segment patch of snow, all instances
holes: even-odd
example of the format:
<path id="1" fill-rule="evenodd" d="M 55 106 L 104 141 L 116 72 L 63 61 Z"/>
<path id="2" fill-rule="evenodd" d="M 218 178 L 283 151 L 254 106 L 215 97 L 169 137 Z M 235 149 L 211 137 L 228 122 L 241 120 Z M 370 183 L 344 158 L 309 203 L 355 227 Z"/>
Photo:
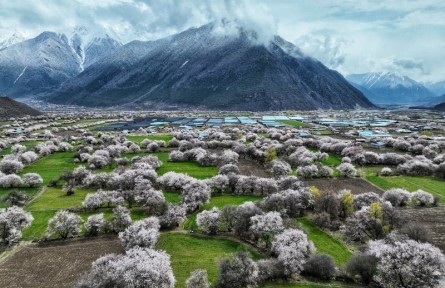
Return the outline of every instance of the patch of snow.
<path id="1" fill-rule="evenodd" d="M 13 84 L 14 86 L 19 79 L 20 79 L 28 67 L 29 66 L 25 66 L 25 67 L 20 74 L 16 79 Z"/>
<path id="2" fill-rule="evenodd" d="M 186 60 L 180 67 L 179 69 L 183 68 L 189 61 L 190 60 Z"/>

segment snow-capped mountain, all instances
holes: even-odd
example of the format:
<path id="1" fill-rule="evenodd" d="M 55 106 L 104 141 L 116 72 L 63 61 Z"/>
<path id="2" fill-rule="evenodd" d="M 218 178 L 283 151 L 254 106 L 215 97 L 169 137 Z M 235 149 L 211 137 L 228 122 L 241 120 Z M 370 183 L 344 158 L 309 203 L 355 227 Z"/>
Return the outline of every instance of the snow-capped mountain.
<path id="1" fill-rule="evenodd" d="M 82 71 L 89 66 L 98 60 L 102 58 L 122 45 L 120 42 L 112 38 L 107 34 L 95 34 L 91 32 L 85 27 L 78 27 L 71 33 L 70 40 L 70 44 L 79 58 L 81 65 L 81 69 Z"/>
<path id="2" fill-rule="evenodd" d="M 439 81 L 441 82 L 432 83 L 430 82 L 424 83 L 424 86 L 437 95 L 441 95 L 445 94 L 445 81 Z"/>
<path id="3" fill-rule="evenodd" d="M 164 107 L 199 107 L 210 109 L 263 111 L 268 110 L 299 109 L 374 107 L 363 94 L 348 83 L 338 72 L 330 70 L 317 60 L 303 55 L 297 47 L 277 36 L 268 43 L 259 43 L 255 32 L 238 27 L 238 33 L 224 34 L 215 32 L 221 30 L 218 24 L 212 23 L 199 28 L 195 28 L 155 41 L 142 42 L 134 41 L 121 47 L 90 66 L 77 76 L 67 81 L 46 99 L 54 103 L 73 104 L 102 107 L 129 104 L 135 107 L 155 108 Z"/>
<path id="4" fill-rule="evenodd" d="M 24 34 L 18 31 L 13 31 L 11 34 L 7 35 L 0 36 L 0 50 L 1 50 L 12 45 L 19 43 L 29 38 Z"/>
<path id="5" fill-rule="evenodd" d="M 361 90 L 370 101 L 376 104 L 400 105 L 415 104 L 427 104 L 434 100 L 437 96 L 420 83 L 412 79 L 397 72 L 383 72 L 381 73 L 375 73 L 355 74 L 347 76 L 346 79 L 357 88 Z"/>
<path id="6" fill-rule="evenodd" d="M 121 43 L 115 40 L 107 35 L 102 36 L 104 37 L 96 37 L 91 40 L 85 47 L 85 56 L 83 64 L 83 69 L 88 67 L 105 56 L 109 54 L 114 51 L 122 45 Z"/>
<path id="7" fill-rule="evenodd" d="M 80 63 L 68 41 L 66 35 L 49 32 L 44 32 L 35 38 L 10 46 L 0 51 L 0 73 L 2 76 L 0 79 L 0 94 L 14 97 L 34 95 L 40 93 L 56 88 L 59 84 L 75 76 L 81 72 L 80 67 Z"/>
<path id="8" fill-rule="evenodd" d="M 7 95 L 13 97 L 33 96 L 50 91 L 58 87 L 63 82 L 76 76 L 88 66 L 122 45 L 108 36 L 94 38 L 87 42 L 79 34 L 73 35 L 70 40 L 65 34 L 57 34 L 53 32 L 44 32 L 37 36 L 37 37 L 14 44 L 0 50 L 0 88 L 0 95 Z"/>

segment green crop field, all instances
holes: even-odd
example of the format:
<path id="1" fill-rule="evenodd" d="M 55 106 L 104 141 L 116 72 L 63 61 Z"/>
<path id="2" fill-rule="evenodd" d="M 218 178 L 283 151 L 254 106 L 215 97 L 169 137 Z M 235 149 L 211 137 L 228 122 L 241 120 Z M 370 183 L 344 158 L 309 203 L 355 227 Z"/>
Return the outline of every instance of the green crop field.
<path id="1" fill-rule="evenodd" d="M 412 192 L 419 190 L 423 190 L 432 194 L 435 196 L 439 197 L 441 204 L 445 204 L 445 180 L 432 177 L 404 176 L 390 176 L 386 177 L 382 176 L 378 176 L 377 174 L 384 166 L 369 166 L 361 169 L 361 170 L 365 176 L 366 180 L 380 188 L 384 190 L 395 188 L 402 188 Z"/>
<path id="2" fill-rule="evenodd" d="M 299 121 L 293 120 L 281 120 L 277 122 L 280 122 L 289 126 L 298 127 L 308 127 L 309 125 L 305 123 Z"/>
<path id="3" fill-rule="evenodd" d="M 167 202 L 176 204 L 180 202 L 180 194 L 179 192 L 165 191 L 164 190 L 163 194 Z"/>
<path id="4" fill-rule="evenodd" d="M 307 219 L 303 218 L 298 221 L 301 225 L 302 229 L 306 231 L 309 239 L 313 242 L 316 248 L 318 253 L 328 254 L 332 256 L 337 265 L 343 265 L 347 263 L 352 256 L 352 252 L 347 248 L 345 244 L 326 233 L 311 223 Z"/>
<path id="5" fill-rule="evenodd" d="M 145 153 L 141 152 L 139 153 L 127 153 L 123 155 L 124 157 L 131 158 L 136 156 L 153 155 L 157 156 L 159 160 L 163 161 L 163 165 L 156 170 L 158 175 L 162 175 L 168 172 L 174 172 L 186 174 L 192 177 L 199 179 L 203 179 L 210 178 L 216 175 L 218 171 L 217 167 L 213 166 L 206 166 L 208 167 L 201 166 L 196 162 L 189 161 L 183 162 L 168 162 L 169 154 L 168 152 Z M 106 170 L 103 169 L 100 171 L 111 172 L 111 168 Z"/>
<path id="6" fill-rule="evenodd" d="M 217 167 L 212 166 L 206 167 L 201 167 L 198 163 L 194 162 L 165 162 L 161 167 L 157 169 L 157 174 L 162 175 L 171 171 L 179 173 L 183 173 L 195 178 L 200 179 L 204 179 L 214 177 L 217 173 Z"/>
<path id="7" fill-rule="evenodd" d="M 215 282 L 217 278 L 217 263 L 218 259 L 239 251 L 249 251 L 255 260 L 262 257 L 253 249 L 239 242 L 228 239 L 215 237 L 210 237 L 198 235 L 189 235 L 182 233 L 167 232 L 161 234 L 157 244 L 157 248 L 166 251 L 171 257 L 171 262 L 174 274 L 177 282 L 175 287 L 185 287 L 185 282 L 191 272 L 197 269 L 207 269 L 210 282 Z"/>
<path id="8" fill-rule="evenodd" d="M 59 188 L 47 187 L 43 193 L 38 198 L 28 205 L 27 209 L 31 211 L 42 210 L 55 210 L 79 206 L 80 208 L 85 197 L 89 193 L 94 193 L 95 191 L 86 189 L 76 188 L 74 195 L 67 196 L 65 192 L 64 192 Z"/>
<path id="9" fill-rule="evenodd" d="M 24 146 L 27 147 L 27 150 L 32 150 L 33 146 L 34 147 L 42 141 L 36 140 L 29 140 L 31 141 L 26 141 L 18 143 L 19 144 Z M 0 151 L 0 156 L 5 156 L 3 155 L 11 154 L 11 147 L 9 147 L 5 149 Z"/>
<path id="10" fill-rule="evenodd" d="M 412 192 L 419 190 L 423 190 L 432 194 L 435 196 L 439 197 L 441 204 L 445 204 L 445 180 L 431 177 L 400 176 L 383 177 L 379 176 L 367 176 L 366 179 L 370 182 L 379 187 L 386 190 L 393 188 L 402 188 Z"/>
<path id="11" fill-rule="evenodd" d="M 8 206 L 9 205 L 5 202 L 4 201 L 3 197 L 4 197 L 10 192 L 15 190 L 27 194 L 30 200 L 35 194 L 36 196 L 37 192 L 42 188 L 36 187 L 34 188 L 0 188 L 0 208 L 4 208 Z"/>
<path id="12" fill-rule="evenodd" d="M 341 164 L 341 156 L 335 155 L 337 154 L 329 153 L 328 152 L 329 156 L 328 159 L 321 161 L 322 164 L 330 166 L 339 166 L 337 165 Z"/>
<path id="13" fill-rule="evenodd" d="M 40 159 L 33 163 L 29 166 L 25 167 L 21 173 L 22 175 L 26 173 L 38 173 L 42 177 L 44 181 L 44 185 L 47 185 L 51 179 L 58 178 L 63 172 L 63 170 L 67 169 L 71 170 L 78 166 L 78 165 L 74 163 L 74 158 L 75 152 L 57 152 Z"/>

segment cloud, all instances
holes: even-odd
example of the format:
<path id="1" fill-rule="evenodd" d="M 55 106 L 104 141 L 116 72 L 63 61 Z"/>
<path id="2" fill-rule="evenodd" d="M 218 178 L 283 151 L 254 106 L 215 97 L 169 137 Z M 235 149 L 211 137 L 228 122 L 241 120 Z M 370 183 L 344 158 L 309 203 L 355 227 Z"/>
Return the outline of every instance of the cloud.
<path id="1" fill-rule="evenodd" d="M 252 0 L 214 0 L 210 1 L 190 0 L 109 0 L 94 1 L 84 0 L 65 1 L 55 0 L 24 0 L 20 1 L 3 1 L 0 13 L 0 31 L 3 35 L 8 34 L 12 27 L 20 27 L 20 29 L 35 35 L 46 30 L 62 33 L 69 33 L 79 26 L 83 26 L 94 33 L 108 33 L 125 43 L 135 39 L 142 40 L 152 40 L 179 32 L 189 28 L 204 25 L 210 22 L 217 21 L 224 18 L 232 20 L 236 19 L 249 29 L 255 29 L 261 37 L 270 37 L 276 30 L 273 17 L 267 13 L 267 6 Z"/>
<path id="2" fill-rule="evenodd" d="M 321 30 L 304 36 L 299 38 L 294 43 L 306 54 L 316 58 L 331 68 L 338 68 L 344 64 L 347 56 L 345 48 L 348 44 L 348 40 L 344 38 L 337 37 L 333 35 L 333 31 L 329 30 Z"/>
<path id="3" fill-rule="evenodd" d="M 261 42 L 267 41 L 273 34 L 278 34 L 287 40 L 295 43 L 308 55 L 321 60 L 324 64 L 345 74 L 359 73 L 382 70 L 396 69 L 419 81 L 435 81 L 445 79 L 445 58 L 442 53 L 445 46 L 445 0 L 361 0 L 325 0 L 321 1 L 307 0 L 282 0 L 278 1 L 262 0 L 102 0 L 98 1 L 84 0 L 22 0 L 18 1 L 0 0 L 0 38 L 18 31 L 25 35 L 34 36 L 46 30 L 70 34 L 77 26 L 84 26 L 93 34 L 107 33 L 124 43 L 134 40 L 152 40 L 167 36 L 187 29 L 223 19 L 230 20 L 217 28 L 220 33 L 236 33 L 239 26 L 255 30 Z"/>
<path id="4" fill-rule="evenodd" d="M 424 75 L 428 75 L 430 74 L 430 70 L 426 67 L 423 60 L 414 59 L 410 58 L 387 58 L 389 59 L 384 59 L 382 62 L 382 68 L 388 71 L 398 71 L 404 74 L 409 74 L 414 71 L 414 72 L 418 72 Z"/>

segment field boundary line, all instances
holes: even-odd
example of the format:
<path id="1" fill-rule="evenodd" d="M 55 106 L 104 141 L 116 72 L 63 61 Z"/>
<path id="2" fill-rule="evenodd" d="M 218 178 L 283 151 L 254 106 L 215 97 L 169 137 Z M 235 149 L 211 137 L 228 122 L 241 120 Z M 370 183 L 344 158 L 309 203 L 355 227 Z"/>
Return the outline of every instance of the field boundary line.
<path id="1" fill-rule="evenodd" d="M 47 187 L 46 186 L 42 186 L 44 187 L 41 187 L 40 191 L 35 195 L 34 194 L 33 198 L 25 205 L 28 206 L 31 204 L 45 192 Z"/>
<path id="2" fill-rule="evenodd" d="M 437 192 L 431 190 L 427 187 L 423 185 L 421 185 L 417 183 L 411 182 L 410 180 L 406 179 L 407 182 L 419 188 L 424 188 L 422 189 L 428 190 L 430 191 L 426 191 L 433 194 L 434 194 L 440 198 L 444 198 L 445 197 L 441 194 Z"/>
<path id="3" fill-rule="evenodd" d="M 26 248 L 27 246 L 31 246 L 31 241 L 22 241 L 17 245 L 13 246 L 10 250 L 7 250 L 0 254 L 0 264 L 2 264 L 8 260 L 9 258 L 18 252 Z"/>

